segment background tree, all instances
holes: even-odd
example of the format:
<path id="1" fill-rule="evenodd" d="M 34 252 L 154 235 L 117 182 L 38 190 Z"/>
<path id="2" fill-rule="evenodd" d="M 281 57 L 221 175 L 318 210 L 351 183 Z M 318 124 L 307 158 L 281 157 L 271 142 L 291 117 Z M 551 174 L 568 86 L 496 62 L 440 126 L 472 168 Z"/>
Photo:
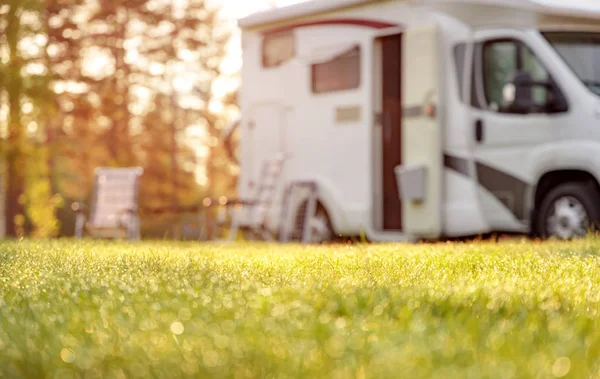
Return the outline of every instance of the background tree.
<path id="1" fill-rule="evenodd" d="M 40 122 L 43 114 L 43 107 L 49 95 L 47 71 L 43 59 L 47 38 L 43 27 L 41 3 L 31 0 L 11 0 L 0 7 L 0 26 L 4 40 L 0 40 L 5 49 L 2 53 L 3 71 L 2 89 L 7 100 L 4 105 L 8 108 L 7 126 L 7 138 L 3 156 L 6 167 L 5 181 L 6 185 L 6 234 L 13 237 L 30 232 L 39 236 L 56 236 L 57 224 L 53 211 L 56 201 L 52 195 L 47 174 L 47 166 L 40 163 L 40 159 L 44 159 L 46 153 L 44 149 L 39 147 L 39 138 L 43 131 L 43 127 Z"/>
<path id="2" fill-rule="evenodd" d="M 229 26 L 219 16 L 219 8 L 212 8 L 203 0 L 170 1 L 142 0 L 123 1 L 62 0 L 28 1 L 11 0 L 0 8 L 0 44 L 7 46 L 0 50 L 0 105 L 4 93 L 4 117 L 0 114 L 0 123 L 6 128 L 4 156 L 8 166 L 7 218 L 9 235 L 30 232 L 38 236 L 56 236 L 59 226 L 61 235 L 72 235 L 74 214 L 69 207 L 72 201 L 89 200 L 92 189 L 93 170 L 100 166 L 143 166 L 146 171 L 141 188 L 141 207 L 200 205 L 204 197 L 226 195 L 232 181 L 224 151 L 218 141 L 220 131 L 229 120 L 227 110 L 236 105 L 217 97 L 222 64 L 230 34 Z"/>

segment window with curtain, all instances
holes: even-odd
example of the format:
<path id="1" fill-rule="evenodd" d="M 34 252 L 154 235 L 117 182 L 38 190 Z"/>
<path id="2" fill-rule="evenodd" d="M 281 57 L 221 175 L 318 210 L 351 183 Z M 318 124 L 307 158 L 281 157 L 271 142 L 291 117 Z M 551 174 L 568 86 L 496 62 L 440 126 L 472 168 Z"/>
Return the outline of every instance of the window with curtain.
<path id="1" fill-rule="evenodd" d="M 357 89 L 360 85 L 360 72 L 361 66 L 360 64 L 361 54 L 360 46 L 356 46 L 348 51 L 326 62 L 311 65 L 312 83 L 312 89 L 313 93 L 326 93 L 346 90 Z"/>
<path id="2" fill-rule="evenodd" d="M 294 58 L 295 54 L 295 41 L 293 31 L 286 31 L 266 35 L 263 40 L 262 49 L 262 63 L 264 68 L 272 68 L 277 67 L 286 62 Z"/>

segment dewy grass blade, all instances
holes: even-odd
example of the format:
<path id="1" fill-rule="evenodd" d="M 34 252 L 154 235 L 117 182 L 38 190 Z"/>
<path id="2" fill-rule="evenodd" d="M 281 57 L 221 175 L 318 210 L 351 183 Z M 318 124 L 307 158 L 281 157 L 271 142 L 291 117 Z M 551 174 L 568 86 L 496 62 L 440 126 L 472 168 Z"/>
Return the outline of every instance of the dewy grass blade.
<path id="1" fill-rule="evenodd" d="M 599 241 L 593 238 L 575 242 L 519 242 L 404 245 L 400 244 L 315 246 L 248 244 L 219 245 L 158 241 L 135 244 L 96 241 L 0 242 L 0 377 L 21 378 L 46 377 L 212 377 L 219 378 L 284 377 L 293 378 L 372 377 L 442 378 L 461 377 L 588 377 L 596 375 L 600 362 L 600 276 Z"/>

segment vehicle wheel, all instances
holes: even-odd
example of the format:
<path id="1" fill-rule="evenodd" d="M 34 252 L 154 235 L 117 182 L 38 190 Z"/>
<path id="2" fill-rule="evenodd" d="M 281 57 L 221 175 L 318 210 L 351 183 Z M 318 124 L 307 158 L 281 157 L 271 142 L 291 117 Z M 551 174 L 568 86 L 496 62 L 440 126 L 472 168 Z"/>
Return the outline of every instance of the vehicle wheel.
<path id="1" fill-rule="evenodd" d="M 309 226 L 311 229 L 311 238 L 308 243 L 315 244 L 319 244 L 333 241 L 335 234 L 329 217 L 327 212 L 321 204 L 317 204 L 317 209 L 314 216 L 309 221 Z M 298 209 L 295 219 L 293 236 L 294 240 L 302 241 L 303 227 L 307 203 L 305 201 Z"/>
<path id="2" fill-rule="evenodd" d="M 555 238 L 563 240 L 569 240 L 577 238 L 585 237 L 588 232 L 592 231 L 596 231 L 600 220 L 600 194 L 594 184 L 580 183 L 567 183 L 558 186 L 548 193 L 541 202 L 536 220 L 536 231 L 539 236 L 543 238 Z"/>

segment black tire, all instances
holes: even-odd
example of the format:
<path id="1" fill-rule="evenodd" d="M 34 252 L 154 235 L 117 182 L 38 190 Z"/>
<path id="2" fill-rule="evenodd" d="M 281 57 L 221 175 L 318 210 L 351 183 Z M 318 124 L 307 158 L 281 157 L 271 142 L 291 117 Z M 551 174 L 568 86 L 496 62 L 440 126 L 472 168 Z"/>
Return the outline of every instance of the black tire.
<path id="1" fill-rule="evenodd" d="M 567 239 L 579 238 L 585 236 L 573 232 L 569 238 L 565 238 L 566 233 L 561 235 L 553 232 L 548 225 L 551 217 L 553 216 L 556 204 L 560 201 L 564 201 L 563 205 L 569 207 L 575 211 L 580 205 L 585 212 L 588 221 L 585 225 L 585 232 L 596 232 L 600 223 L 600 193 L 595 183 L 589 182 L 573 182 L 559 185 L 550 191 L 542 200 L 536 213 L 534 227 L 534 231 L 537 236 L 546 239 L 552 238 Z M 568 230 L 571 225 L 569 221 L 568 217 L 561 217 L 561 222 L 557 221 L 555 222 L 570 224 L 563 230 Z"/>

